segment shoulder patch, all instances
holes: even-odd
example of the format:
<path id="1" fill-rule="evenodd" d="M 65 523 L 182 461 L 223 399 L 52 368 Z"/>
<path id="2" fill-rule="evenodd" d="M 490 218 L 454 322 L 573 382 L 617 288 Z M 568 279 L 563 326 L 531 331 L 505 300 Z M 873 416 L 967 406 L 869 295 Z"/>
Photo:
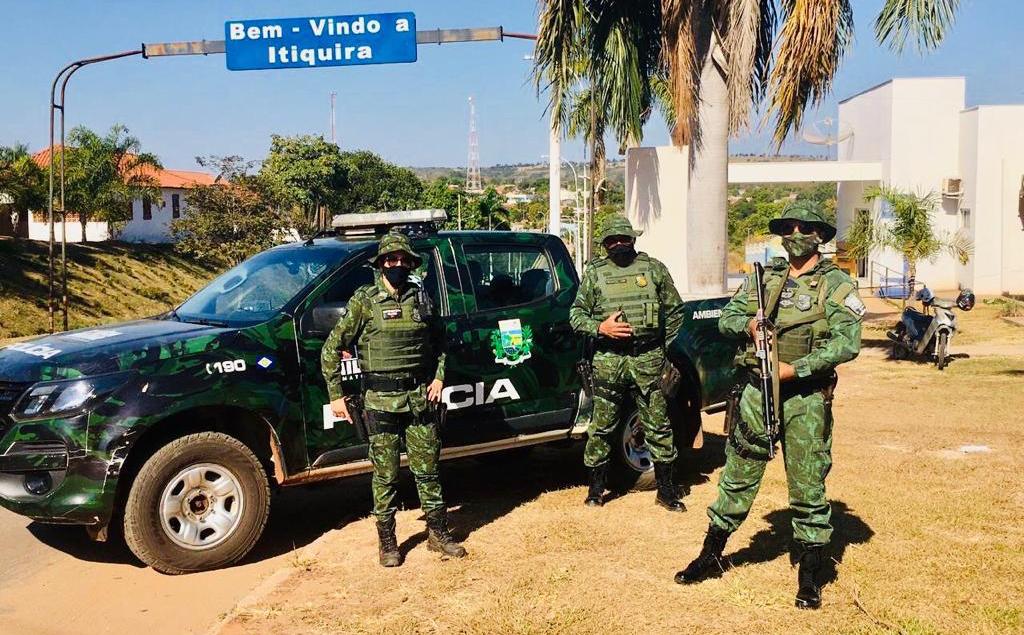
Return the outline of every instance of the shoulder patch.
<path id="1" fill-rule="evenodd" d="M 866 307 L 855 290 L 848 293 L 843 303 L 843 305 L 858 317 L 863 317 L 866 312 Z"/>

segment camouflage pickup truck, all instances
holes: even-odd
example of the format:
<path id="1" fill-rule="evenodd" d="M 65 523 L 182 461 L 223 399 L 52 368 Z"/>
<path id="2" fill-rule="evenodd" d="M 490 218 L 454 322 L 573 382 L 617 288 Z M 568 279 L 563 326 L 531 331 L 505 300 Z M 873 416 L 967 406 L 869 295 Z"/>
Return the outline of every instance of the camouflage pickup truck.
<path id="1" fill-rule="evenodd" d="M 165 573 L 182 573 L 224 566 L 242 558 L 258 540 L 268 516 L 271 489 L 371 472 L 366 442 L 357 428 L 332 416 L 320 367 L 320 348 L 354 290 L 373 279 L 366 262 L 383 232 L 395 226 L 410 234 L 425 263 L 417 274 L 444 318 L 449 363 L 442 400 L 448 405 L 442 459 L 480 455 L 551 442 L 566 442 L 585 435 L 589 405 L 577 367 L 586 346 L 569 328 L 568 314 L 579 280 L 564 243 L 551 235 L 521 232 L 435 231 L 443 212 L 429 210 L 379 215 L 341 215 L 336 236 L 271 248 L 226 272 L 175 309 L 153 318 L 68 332 L 12 344 L 0 350 L 0 505 L 40 522 L 84 525 L 94 539 L 105 540 L 111 524 L 121 524 L 128 546 L 144 562 Z M 728 389 L 734 346 L 721 340 L 715 324 L 726 297 L 688 302 L 684 326 L 668 352 L 685 377 L 685 387 L 671 407 L 680 445 L 699 443 L 700 411 L 719 407 Z M 619 487 L 650 487 L 652 466 L 634 417 L 625 417 L 615 455 Z M 349 395 L 360 380 L 355 359 L 345 361 Z"/>

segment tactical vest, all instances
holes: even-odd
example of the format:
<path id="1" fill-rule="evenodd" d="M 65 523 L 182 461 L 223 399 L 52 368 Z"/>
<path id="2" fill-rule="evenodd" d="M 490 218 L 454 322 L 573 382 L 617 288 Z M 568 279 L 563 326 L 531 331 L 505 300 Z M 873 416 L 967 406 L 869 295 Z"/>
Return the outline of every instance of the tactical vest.
<path id="1" fill-rule="evenodd" d="M 406 293 L 400 301 L 378 288 L 372 287 L 369 296 L 371 316 L 358 340 L 358 358 L 362 372 L 379 373 L 409 372 L 413 374 L 429 372 L 435 362 L 429 337 L 428 313 L 421 304 L 419 293 Z"/>
<path id="2" fill-rule="evenodd" d="M 633 330 L 635 343 L 643 343 L 659 340 L 662 336 L 662 322 L 661 309 L 655 282 L 652 276 L 652 266 L 650 258 L 644 253 L 639 253 L 632 263 L 625 267 L 620 267 L 607 258 L 598 260 L 594 264 L 600 300 L 598 311 L 601 316 L 607 316 L 617 311 L 623 311 L 623 320 L 629 323 Z"/>
<path id="3" fill-rule="evenodd" d="M 775 263 L 765 271 L 765 293 L 768 312 L 776 327 L 776 344 L 780 362 L 792 363 L 827 343 L 829 334 L 829 327 L 825 311 L 827 298 L 832 294 L 842 298 L 855 288 L 849 281 L 830 289 L 826 274 L 838 268 L 830 261 L 824 261 L 812 275 L 789 280 L 787 273 L 790 264 Z M 758 362 L 754 354 L 753 343 L 748 343 L 740 361 L 746 366 L 756 369 Z M 757 299 L 755 286 L 751 283 L 748 287 L 748 306 L 756 310 Z"/>

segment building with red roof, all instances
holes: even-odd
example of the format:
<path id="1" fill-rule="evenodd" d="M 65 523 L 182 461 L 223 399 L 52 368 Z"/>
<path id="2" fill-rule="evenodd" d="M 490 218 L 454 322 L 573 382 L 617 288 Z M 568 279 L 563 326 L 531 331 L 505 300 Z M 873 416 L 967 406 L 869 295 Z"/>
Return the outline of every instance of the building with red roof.
<path id="1" fill-rule="evenodd" d="M 160 243 L 174 242 L 170 222 L 187 214 L 187 192 L 197 186 L 215 184 L 216 178 L 207 172 L 175 169 L 155 169 L 147 166 L 140 169 L 143 175 L 152 177 L 162 190 L 160 199 L 156 201 L 146 201 L 139 199 L 133 200 L 131 220 L 112 228 L 109 223 L 101 221 L 88 221 L 85 230 L 88 241 L 120 240 L 131 242 Z M 49 240 L 49 227 L 46 210 L 31 212 L 28 225 L 28 239 Z M 74 210 L 68 210 L 66 228 L 68 242 L 82 242 L 82 229 Z M 33 159 L 45 170 L 49 169 L 52 149 L 46 148 L 33 155 Z M 58 222 L 55 227 L 56 240 L 62 240 L 62 224 Z M 59 156 L 54 170 L 59 169 Z"/>

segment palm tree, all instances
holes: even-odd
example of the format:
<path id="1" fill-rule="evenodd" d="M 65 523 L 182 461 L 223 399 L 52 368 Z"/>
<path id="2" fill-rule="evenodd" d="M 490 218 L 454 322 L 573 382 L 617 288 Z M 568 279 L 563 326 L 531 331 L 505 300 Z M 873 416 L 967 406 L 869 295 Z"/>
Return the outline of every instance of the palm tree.
<path id="1" fill-rule="evenodd" d="M 67 181 L 65 199 L 66 208 L 77 214 L 82 233 L 82 243 L 87 242 L 86 226 L 91 218 L 115 224 L 131 220 L 131 204 L 137 197 L 149 201 L 160 200 L 161 192 L 154 173 L 163 166 L 154 154 L 142 152 L 140 140 L 130 134 L 127 127 L 116 123 L 103 137 L 83 126 L 72 129 L 68 137 L 69 147 L 58 151 L 65 152 Z"/>
<path id="2" fill-rule="evenodd" d="M 675 117 L 672 133 L 674 144 L 689 147 L 688 252 L 690 261 L 684 288 L 691 293 L 718 292 L 725 288 L 728 138 L 747 128 L 754 108 L 766 102 L 766 116 L 774 119 L 774 142 L 778 148 L 794 128 L 799 128 L 806 106 L 819 104 L 829 92 L 840 61 L 852 41 L 854 24 L 849 0 L 542 0 L 535 72 L 538 88 L 548 89 L 555 122 L 564 122 L 581 67 L 608 107 L 608 120 L 620 144 L 638 143 L 653 104 L 652 78 L 665 78 Z M 885 0 L 874 26 L 877 40 L 900 53 L 911 40 L 919 51 L 932 50 L 942 41 L 955 15 L 960 0 Z"/>
<path id="3" fill-rule="evenodd" d="M 923 260 L 933 260 L 942 252 L 949 254 L 963 264 L 967 263 L 974 250 L 973 242 L 961 231 L 950 234 L 937 233 L 932 226 L 932 215 L 939 205 L 938 197 L 933 193 L 922 195 L 898 190 L 888 186 L 873 186 L 865 190 L 865 202 L 879 199 L 885 203 L 891 211 L 891 219 L 872 218 L 865 215 L 856 220 L 845 238 L 845 248 L 849 258 L 856 259 L 865 258 L 877 249 L 891 249 L 902 255 L 907 264 L 908 274 L 907 286 L 912 290 L 916 279 L 918 263 Z"/>

